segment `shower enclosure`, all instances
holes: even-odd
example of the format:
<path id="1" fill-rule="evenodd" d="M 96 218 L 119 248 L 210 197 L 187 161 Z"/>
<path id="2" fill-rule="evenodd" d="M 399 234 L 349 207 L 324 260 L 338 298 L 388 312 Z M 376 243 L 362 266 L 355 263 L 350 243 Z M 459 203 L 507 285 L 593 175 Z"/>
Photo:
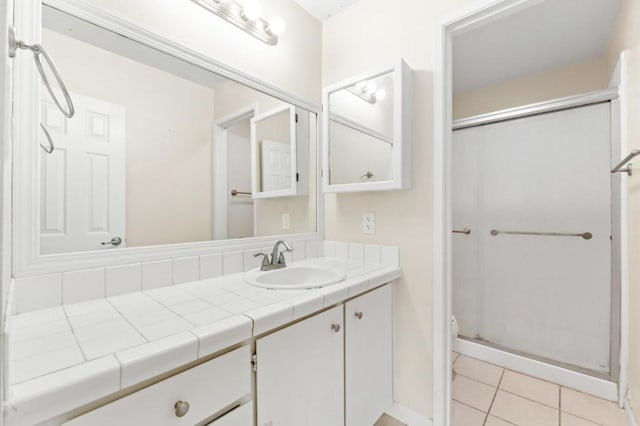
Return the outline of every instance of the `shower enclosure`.
<path id="1" fill-rule="evenodd" d="M 490 120 L 470 119 L 457 122 L 453 142 L 453 311 L 459 322 L 461 338 L 502 350 L 606 379 L 615 379 L 618 373 L 619 305 L 619 275 L 614 260 L 618 253 L 611 243 L 616 243 L 619 208 L 612 200 L 620 198 L 610 171 L 612 158 L 619 158 L 618 148 L 612 145 L 612 103 L 606 100 L 597 103 L 515 116 L 509 114 Z"/>

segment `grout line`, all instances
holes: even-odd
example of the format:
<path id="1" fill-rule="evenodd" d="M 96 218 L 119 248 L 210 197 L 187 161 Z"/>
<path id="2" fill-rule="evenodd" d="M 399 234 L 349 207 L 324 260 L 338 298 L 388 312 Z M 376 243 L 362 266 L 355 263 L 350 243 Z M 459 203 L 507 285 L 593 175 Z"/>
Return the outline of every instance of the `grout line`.
<path id="1" fill-rule="evenodd" d="M 562 390 L 562 386 L 558 386 L 558 422 L 559 426 L 563 425 L 562 424 L 562 409 L 561 400 Z"/>
<path id="2" fill-rule="evenodd" d="M 485 425 L 487 421 L 492 408 L 494 403 L 497 396 L 498 391 L 500 390 L 500 386 L 503 378 L 504 377 L 505 369 L 503 368 L 497 385 L 495 389 L 496 389 L 492 398 L 491 403 L 487 410 L 484 421 L 483 420 L 483 425 Z"/>

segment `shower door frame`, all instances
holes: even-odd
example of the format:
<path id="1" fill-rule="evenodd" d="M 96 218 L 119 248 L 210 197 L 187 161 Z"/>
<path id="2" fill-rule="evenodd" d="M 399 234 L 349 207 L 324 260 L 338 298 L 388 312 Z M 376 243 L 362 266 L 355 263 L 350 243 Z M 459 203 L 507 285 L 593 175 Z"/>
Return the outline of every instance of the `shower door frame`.
<path id="1" fill-rule="evenodd" d="M 452 374 L 451 354 L 452 276 L 452 172 L 453 104 L 452 59 L 453 37 L 459 35 L 537 4 L 543 0 L 483 0 L 462 8 L 435 24 L 434 90 L 433 198 L 433 287 L 432 291 L 433 327 L 433 425 L 449 425 L 451 420 Z M 627 250 L 626 217 L 626 175 L 620 178 L 620 261 L 621 265 L 620 302 L 621 309 L 619 358 L 620 362 L 619 387 L 614 383 L 554 366 L 555 373 L 562 369 L 564 379 L 569 379 L 564 384 L 617 401 L 622 406 L 627 407 L 626 395 L 627 371 L 627 318 L 625 305 L 627 298 L 628 278 L 626 254 Z M 612 100 L 612 152 L 625 152 L 626 123 L 625 118 L 625 101 Z M 625 67 L 619 65 L 613 80 L 620 90 L 624 85 L 625 78 L 616 78 Z M 515 357 L 527 359 L 501 351 L 488 348 L 492 356 L 501 355 L 513 361 Z M 542 110 L 552 102 L 544 102 L 538 105 Z M 529 366 L 539 366 L 540 362 L 532 360 Z"/>

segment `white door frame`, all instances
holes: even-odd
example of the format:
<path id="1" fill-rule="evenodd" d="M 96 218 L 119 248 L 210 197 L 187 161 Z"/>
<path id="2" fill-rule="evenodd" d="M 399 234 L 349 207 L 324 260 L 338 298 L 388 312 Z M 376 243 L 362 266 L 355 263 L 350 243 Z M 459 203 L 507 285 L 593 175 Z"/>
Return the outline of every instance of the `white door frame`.
<path id="1" fill-rule="evenodd" d="M 212 210 L 213 214 L 213 240 L 227 239 L 227 170 L 226 157 L 227 159 L 228 128 L 244 120 L 253 118 L 258 113 L 258 104 L 254 103 L 217 120 L 213 124 L 213 191 L 212 198 L 213 206 Z M 254 205 L 254 234 L 256 220 L 255 203 Z"/>
<path id="2" fill-rule="evenodd" d="M 437 426 L 449 426 L 451 419 L 451 385 L 452 375 L 451 356 L 450 321 L 452 313 L 452 211 L 451 192 L 453 104 L 452 59 L 453 37 L 487 24 L 501 18 L 540 3 L 543 0 L 481 0 L 459 10 L 439 21 L 435 26 L 434 89 L 434 128 L 433 159 L 433 291 L 432 296 L 433 320 L 433 424 Z M 624 367 L 621 364 L 620 383 L 626 382 Z"/>

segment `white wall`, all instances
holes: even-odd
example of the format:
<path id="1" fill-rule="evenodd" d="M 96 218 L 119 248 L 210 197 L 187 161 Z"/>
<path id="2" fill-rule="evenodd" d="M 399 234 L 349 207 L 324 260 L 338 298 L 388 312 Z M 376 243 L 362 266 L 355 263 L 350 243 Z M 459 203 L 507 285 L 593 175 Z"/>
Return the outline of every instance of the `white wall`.
<path id="1" fill-rule="evenodd" d="M 614 69 L 620 52 L 626 50 L 628 54 L 627 69 L 623 70 L 629 77 L 629 85 L 623 95 L 628 108 L 626 119 L 629 126 L 627 130 L 627 151 L 640 148 L 640 81 L 640 15 L 640 0 L 623 0 L 616 21 L 613 35 L 608 54 L 610 71 Z M 636 174 L 628 179 L 628 225 L 629 247 L 628 259 L 629 265 L 629 296 L 628 300 L 629 326 L 629 396 L 636 418 L 640 418 L 640 264 L 637 260 L 640 256 L 640 202 L 640 185 Z"/>
<path id="2" fill-rule="evenodd" d="M 321 24 L 292 0 L 262 0 L 263 14 L 266 18 L 277 15 L 282 17 L 286 23 L 286 31 L 279 39 L 278 46 L 269 46 L 228 23 L 189 0 L 137 0 L 133 1 L 113 0 L 86 0 L 90 3 L 102 9 L 217 60 L 231 67 L 249 74 L 278 87 L 289 91 L 310 102 L 320 103 L 321 85 Z"/>
<path id="3" fill-rule="evenodd" d="M 606 54 L 581 62 L 572 64 L 541 73 L 499 83 L 467 92 L 454 93 L 453 102 L 453 119 L 463 118 L 562 97 L 574 95 L 607 88 L 610 76 L 608 60 Z"/>
<path id="4" fill-rule="evenodd" d="M 43 30 L 43 41 L 56 63 L 70 91 L 123 106 L 126 111 L 126 202 L 126 238 L 128 247 L 210 240 L 212 232 L 212 135 L 211 124 L 214 119 L 214 90 L 53 31 Z"/>
<path id="5" fill-rule="evenodd" d="M 414 100 L 413 137 L 414 147 L 413 188 L 407 191 L 343 194 L 330 194 L 326 196 L 326 239 L 396 245 L 400 247 L 403 276 L 395 287 L 395 373 L 394 396 L 395 400 L 413 410 L 430 417 L 432 412 L 432 295 L 431 234 L 432 214 L 431 163 L 433 116 L 432 103 L 434 28 L 437 21 L 472 0 L 445 0 L 427 3 L 423 0 L 398 0 L 391 6 L 387 0 L 360 0 L 326 22 L 323 27 L 323 85 L 329 85 L 354 75 L 391 63 L 402 57 L 414 71 Z M 362 212 L 376 212 L 376 235 L 365 235 L 361 233 Z"/>

